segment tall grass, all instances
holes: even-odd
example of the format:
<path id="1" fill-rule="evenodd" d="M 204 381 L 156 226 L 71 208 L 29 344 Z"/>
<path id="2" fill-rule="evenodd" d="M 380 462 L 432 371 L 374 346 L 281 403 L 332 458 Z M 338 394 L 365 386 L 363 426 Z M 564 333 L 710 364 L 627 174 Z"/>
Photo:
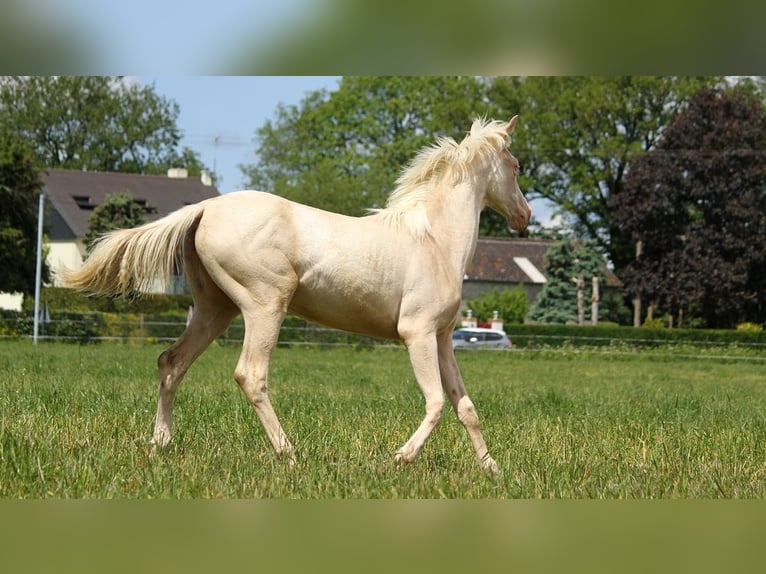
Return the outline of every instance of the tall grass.
<path id="1" fill-rule="evenodd" d="M 503 471 L 498 478 L 480 472 L 466 434 L 450 411 L 429 440 L 415 464 L 394 465 L 393 454 L 417 427 L 423 415 L 423 403 L 404 349 L 349 350 L 277 349 L 271 366 L 271 399 L 288 435 L 295 443 L 298 462 L 292 469 L 274 456 L 253 411 L 231 377 L 240 349 L 234 346 L 212 346 L 189 371 L 176 400 L 173 443 L 156 457 L 148 457 L 156 400 L 156 358 L 162 346 L 78 346 L 7 341 L 0 344 L 0 497 L 34 498 L 598 498 L 762 498 L 766 492 L 766 387 L 762 365 L 743 360 L 691 359 L 671 355 L 556 352 L 463 353 L 457 359 L 479 412 L 488 446 Z"/>

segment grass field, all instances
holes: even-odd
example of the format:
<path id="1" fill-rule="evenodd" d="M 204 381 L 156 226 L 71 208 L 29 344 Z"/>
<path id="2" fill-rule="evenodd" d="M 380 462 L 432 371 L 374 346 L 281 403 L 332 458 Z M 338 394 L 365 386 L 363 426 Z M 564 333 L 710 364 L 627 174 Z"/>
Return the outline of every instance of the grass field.
<path id="1" fill-rule="evenodd" d="M 288 435 L 296 445 L 297 465 L 291 469 L 274 456 L 257 418 L 231 376 L 240 348 L 214 346 L 194 364 L 180 389 L 176 403 L 173 444 L 154 458 L 148 456 L 156 399 L 156 357 L 164 347 L 149 345 L 68 345 L 6 341 L 0 343 L 0 497 L 9 498 L 613 498 L 763 498 L 766 493 L 766 370 L 762 361 L 677 356 L 672 353 L 526 352 L 479 352 L 459 354 L 458 359 L 470 393 L 479 412 L 488 446 L 503 471 L 498 478 L 481 473 L 463 428 L 450 410 L 413 465 L 397 466 L 392 455 L 417 427 L 423 415 L 423 402 L 403 349 L 277 349 L 271 367 L 271 398 Z"/>

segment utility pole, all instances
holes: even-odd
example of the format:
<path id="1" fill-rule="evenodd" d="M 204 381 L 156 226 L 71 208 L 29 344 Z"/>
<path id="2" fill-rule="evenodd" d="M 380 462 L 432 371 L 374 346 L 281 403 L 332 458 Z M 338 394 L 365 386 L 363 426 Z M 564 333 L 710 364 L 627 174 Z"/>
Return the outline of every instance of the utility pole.
<path id="1" fill-rule="evenodd" d="M 38 341 L 40 301 L 40 293 L 42 269 L 42 249 L 43 227 L 44 203 L 44 193 L 42 190 L 39 196 L 38 219 L 37 247 L 36 256 L 35 296 L 34 305 L 33 336 L 33 341 L 36 346 Z"/>

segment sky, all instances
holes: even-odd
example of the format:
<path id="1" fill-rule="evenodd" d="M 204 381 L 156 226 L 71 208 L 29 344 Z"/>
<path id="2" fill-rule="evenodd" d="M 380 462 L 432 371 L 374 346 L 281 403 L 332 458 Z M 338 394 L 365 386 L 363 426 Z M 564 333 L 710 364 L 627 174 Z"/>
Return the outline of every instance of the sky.
<path id="1" fill-rule="evenodd" d="M 144 84 L 154 85 L 157 94 L 175 101 L 179 106 L 178 126 L 183 132 L 182 146 L 187 146 L 199 153 L 203 163 L 219 175 L 218 188 L 223 194 L 244 188 L 244 177 L 237 165 L 255 163 L 255 131 L 269 119 L 273 118 L 279 104 L 296 105 L 310 92 L 321 89 L 335 90 L 338 86 L 340 77 L 318 76 L 141 76 L 133 79 Z"/>

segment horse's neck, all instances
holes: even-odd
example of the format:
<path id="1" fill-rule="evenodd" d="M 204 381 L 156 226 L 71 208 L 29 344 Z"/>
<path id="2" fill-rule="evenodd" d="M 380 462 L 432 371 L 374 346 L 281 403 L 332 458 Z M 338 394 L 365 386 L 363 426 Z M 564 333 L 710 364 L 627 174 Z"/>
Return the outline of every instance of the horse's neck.
<path id="1" fill-rule="evenodd" d="M 437 192 L 442 196 L 434 203 L 429 211 L 429 218 L 431 222 L 432 234 L 444 257 L 449 263 L 451 272 L 462 283 L 466 267 L 473 256 L 477 240 L 479 224 L 479 215 L 484 205 L 487 178 L 483 175 L 454 185 L 444 183 Z"/>

